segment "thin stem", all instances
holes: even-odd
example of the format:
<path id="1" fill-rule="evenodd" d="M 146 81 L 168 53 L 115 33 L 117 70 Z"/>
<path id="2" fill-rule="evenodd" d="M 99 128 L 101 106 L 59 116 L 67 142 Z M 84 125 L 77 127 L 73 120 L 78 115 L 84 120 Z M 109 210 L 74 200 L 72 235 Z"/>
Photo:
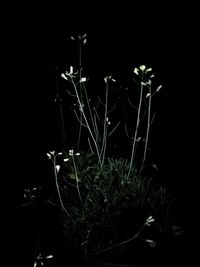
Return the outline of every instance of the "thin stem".
<path id="1" fill-rule="evenodd" d="M 101 156 L 100 155 L 98 146 L 93 134 L 91 128 L 89 124 L 85 113 L 80 99 L 76 86 L 72 77 L 71 76 L 71 81 L 73 85 L 77 99 L 80 110 L 81 111 L 86 125 L 91 137 L 95 147 L 97 154 L 100 166 L 102 167 L 102 166 Z"/>
<path id="2" fill-rule="evenodd" d="M 146 224 L 147 223 L 144 223 L 136 234 L 132 237 L 126 240 L 119 243 L 113 245 L 101 250 L 96 252 L 97 253 L 88 254 L 91 255 L 98 255 L 113 249 L 120 246 L 124 245 L 132 241 L 137 238 L 138 238 L 138 237 L 144 228 Z"/>
<path id="3" fill-rule="evenodd" d="M 102 165 L 104 162 L 106 150 L 107 140 L 107 129 L 108 123 L 107 119 L 108 103 L 108 81 L 106 84 L 106 88 L 105 103 L 104 117 L 104 121 L 103 136 L 103 140 L 101 149 L 101 153 L 100 153 L 102 156 Z"/>
<path id="4" fill-rule="evenodd" d="M 143 82 L 141 82 L 140 91 L 140 96 L 138 109 L 137 114 L 136 126 L 134 138 L 133 143 L 131 155 L 129 170 L 127 175 L 126 179 L 128 179 L 130 175 L 133 163 L 135 153 L 135 149 L 137 137 L 138 130 L 140 119 L 141 107 L 142 103 L 143 91 L 143 86 L 144 88 Z"/>
<path id="5" fill-rule="evenodd" d="M 77 150 L 79 151 L 81 137 L 82 131 L 83 122 L 82 124 L 83 119 L 82 114 L 82 113 L 80 110 L 80 115 L 79 122 L 80 120 L 79 128 L 78 137 Z"/>
<path id="6" fill-rule="evenodd" d="M 64 120 L 63 109 L 60 96 L 58 84 L 57 77 L 56 75 L 56 87 L 57 93 L 56 98 L 59 108 L 60 115 L 61 121 L 61 128 L 62 140 L 62 144 L 65 145 L 66 145 L 66 136 L 65 125 Z"/>
<path id="7" fill-rule="evenodd" d="M 92 154 L 94 154 L 94 153 L 90 140 L 89 136 L 88 139 L 88 141 L 89 147 L 91 151 Z"/>
<path id="8" fill-rule="evenodd" d="M 90 117 L 92 123 L 93 129 L 95 133 L 96 137 L 96 141 L 97 140 L 98 134 L 98 130 L 96 126 L 95 125 L 94 121 L 94 117 L 93 117 L 90 105 L 88 96 L 86 88 L 84 84 L 83 85 L 84 91 L 86 98 L 87 106 L 89 111 Z"/>
<path id="9" fill-rule="evenodd" d="M 120 120 L 115 127 L 109 132 L 108 136 L 111 136 L 115 131 L 118 127 L 120 123 Z"/>
<path id="10" fill-rule="evenodd" d="M 56 167 L 56 157 L 54 154 L 53 159 L 54 175 L 55 179 L 56 187 L 60 203 L 62 208 L 69 217 L 72 218 L 71 216 L 65 207 L 63 203 L 62 198 L 60 192 L 58 181 L 58 179 Z"/>
<path id="11" fill-rule="evenodd" d="M 74 169 L 74 171 L 76 182 L 76 186 L 77 190 L 80 200 L 82 203 L 83 205 L 83 201 L 80 193 L 79 182 L 78 174 L 76 165 L 73 154 L 72 156 L 72 160 Z"/>
<path id="12" fill-rule="evenodd" d="M 94 120 L 94 130 L 97 144 L 99 144 L 100 141 L 101 143 L 101 136 L 100 136 L 97 122 L 98 115 L 95 109 Z"/>
<path id="13" fill-rule="evenodd" d="M 146 158 L 147 149 L 149 136 L 149 133 L 151 121 L 151 85 L 149 88 L 149 96 L 148 111 L 147 126 L 145 141 L 145 144 L 143 158 L 142 163 L 140 171 L 141 172 L 144 166 L 144 165 Z"/>
<path id="14" fill-rule="evenodd" d="M 82 44 L 80 41 L 79 46 L 79 76 L 80 92 L 80 99 L 83 100 L 82 91 L 82 83 L 80 82 L 82 77 Z M 77 148 L 79 152 L 79 150 L 81 137 L 82 131 L 82 121 L 83 119 L 81 109 L 80 111 L 80 119 L 79 119 L 81 123 L 79 125 L 78 140 Z"/>
<path id="15" fill-rule="evenodd" d="M 82 126 L 87 128 L 87 126 L 81 121 L 80 120 L 78 116 L 76 111 L 74 109 L 74 113 L 78 121 L 81 125 Z"/>

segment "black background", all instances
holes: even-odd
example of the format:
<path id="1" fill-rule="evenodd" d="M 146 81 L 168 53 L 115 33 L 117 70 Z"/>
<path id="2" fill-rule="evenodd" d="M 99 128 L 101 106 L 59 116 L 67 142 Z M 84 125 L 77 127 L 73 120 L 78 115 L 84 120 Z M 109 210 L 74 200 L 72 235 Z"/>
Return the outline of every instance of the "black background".
<path id="1" fill-rule="evenodd" d="M 65 6 L 60 5 L 43 7 L 29 6 L 19 12 L 14 12 L 14 8 L 7 17 L 7 21 L 4 21 L 5 29 L 5 36 L 2 40 L 3 46 L 2 52 L 5 83 L 2 90 L 5 94 L 2 99 L 5 124 L 6 141 L 9 146 L 10 153 L 16 152 L 19 158 L 26 162 L 25 166 L 34 161 L 48 149 L 54 135 L 54 128 L 52 117 L 52 102 L 56 93 L 53 67 L 72 64 L 77 53 L 69 39 L 71 35 L 87 33 L 88 39 L 86 50 L 85 64 L 92 70 L 92 75 L 101 77 L 108 73 L 113 73 L 123 77 L 139 64 L 144 64 L 152 67 L 155 74 L 163 85 L 157 109 L 157 127 L 155 135 L 155 148 L 162 162 L 171 175 L 175 175 L 179 185 L 180 172 L 185 172 L 182 167 L 190 164 L 186 162 L 191 160 L 188 150 L 193 139 L 194 102 L 197 97 L 197 88 L 194 62 L 197 47 L 196 38 L 195 17 L 188 7 L 155 6 L 113 5 L 102 4 L 93 6 L 75 3 Z"/>
<path id="2" fill-rule="evenodd" d="M 46 179 L 46 166 L 42 163 L 58 134 L 55 130 L 56 119 L 52 117 L 52 109 L 55 93 L 54 67 L 72 63 L 74 59 L 75 51 L 70 39 L 71 35 L 87 33 L 88 41 L 85 62 L 91 69 L 93 74 L 99 76 L 104 75 L 108 72 L 123 76 L 134 67 L 143 64 L 151 66 L 163 85 L 159 102 L 156 107 L 157 113 L 156 130 L 154 134 L 154 149 L 155 157 L 160 165 L 163 177 L 180 199 L 182 212 L 186 221 L 191 223 L 195 209 L 197 176 L 194 172 L 197 146 L 197 140 L 196 127 L 198 123 L 196 109 L 198 98 L 198 76 L 196 75 L 197 41 L 196 19 L 195 12 L 186 6 L 149 6 L 145 5 L 138 7 L 131 3 L 127 5 L 90 4 L 86 5 L 76 3 L 69 5 L 55 5 L 42 7 L 31 6 L 8 9 L 7 15 L 3 21 L 2 56 L 3 80 L 1 92 L 3 135 L 2 139 L 5 149 L 4 155 L 6 170 L 4 177 L 8 186 L 8 198 L 15 203 L 16 189 L 19 184 L 34 182 L 39 182 Z"/>

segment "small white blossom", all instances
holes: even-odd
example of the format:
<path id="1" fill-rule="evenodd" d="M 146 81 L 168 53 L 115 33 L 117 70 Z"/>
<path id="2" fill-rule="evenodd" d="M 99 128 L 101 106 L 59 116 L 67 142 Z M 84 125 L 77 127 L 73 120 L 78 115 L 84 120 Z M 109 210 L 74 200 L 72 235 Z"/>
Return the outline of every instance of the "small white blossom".
<path id="1" fill-rule="evenodd" d="M 63 161 L 65 162 L 69 161 L 69 158 L 64 158 Z"/>
<path id="2" fill-rule="evenodd" d="M 158 88 L 156 90 L 156 92 L 160 91 L 160 90 L 162 87 L 162 85 L 158 86 Z"/>
<path id="3" fill-rule="evenodd" d="M 74 154 L 74 150 L 69 150 L 69 156 L 73 156 Z"/>
<path id="4" fill-rule="evenodd" d="M 56 165 L 55 167 L 57 174 L 60 170 L 60 165 Z"/>
<path id="5" fill-rule="evenodd" d="M 138 73 L 139 69 L 138 68 L 134 68 L 134 73 L 137 75 L 139 75 L 139 71 Z"/>
<path id="6" fill-rule="evenodd" d="M 113 78 L 112 78 L 111 74 L 110 76 L 106 76 L 104 79 L 104 82 L 107 83 L 108 83 L 109 79 L 110 80 L 114 82 L 115 82 L 117 81 Z"/>
<path id="7" fill-rule="evenodd" d="M 158 170 L 159 169 L 157 165 L 154 163 L 153 162 L 152 167 L 156 170 Z"/>
<path id="8" fill-rule="evenodd" d="M 146 68 L 146 66 L 144 65 L 142 65 L 138 68 L 142 71 L 144 71 Z"/>
<path id="9" fill-rule="evenodd" d="M 152 94 L 148 93 L 146 94 L 146 98 L 147 98 Z"/>
<path id="10" fill-rule="evenodd" d="M 50 259 L 53 258 L 53 255 L 50 255 L 46 256 L 46 259 Z"/>
<path id="11" fill-rule="evenodd" d="M 107 83 L 110 77 L 108 76 L 107 75 L 104 79 L 104 82 Z"/>
<path id="12" fill-rule="evenodd" d="M 67 76 L 65 75 L 67 74 L 62 73 L 61 76 L 63 78 L 66 80 L 68 80 Z"/>
<path id="13" fill-rule="evenodd" d="M 152 71 L 152 68 L 147 68 L 149 69 L 146 69 L 145 73 Z"/>
<path id="14" fill-rule="evenodd" d="M 70 66 L 70 70 L 69 75 L 73 74 L 74 73 L 73 66 Z"/>
<path id="15" fill-rule="evenodd" d="M 145 239 L 145 240 L 149 245 L 151 247 L 155 247 L 156 246 L 156 242 L 152 240 L 148 239 Z"/>
<path id="16" fill-rule="evenodd" d="M 80 80 L 80 83 L 88 81 L 87 80 L 87 78 L 86 77 L 82 77 Z"/>
<path id="17" fill-rule="evenodd" d="M 151 83 L 152 83 L 150 79 L 146 82 L 147 85 L 151 85 Z"/>
<path id="18" fill-rule="evenodd" d="M 85 106 L 83 103 L 79 105 L 79 109 L 82 113 L 83 111 L 83 109 Z"/>
<path id="19" fill-rule="evenodd" d="M 145 82 L 141 82 L 141 85 L 146 86 L 147 84 Z"/>
<path id="20" fill-rule="evenodd" d="M 50 158 L 51 160 L 52 155 L 50 153 L 46 153 L 46 154 L 49 160 Z"/>
<path id="21" fill-rule="evenodd" d="M 150 226 L 153 221 L 154 223 L 155 219 L 152 217 L 154 216 L 149 216 L 146 220 L 145 225 Z"/>
<path id="22" fill-rule="evenodd" d="M 51 152 L 47 153 L 46 154 L 49 160 L 50 159 L 52 158 L 53 155 L 54 157 L 55 151 L 49 151 Z"/>

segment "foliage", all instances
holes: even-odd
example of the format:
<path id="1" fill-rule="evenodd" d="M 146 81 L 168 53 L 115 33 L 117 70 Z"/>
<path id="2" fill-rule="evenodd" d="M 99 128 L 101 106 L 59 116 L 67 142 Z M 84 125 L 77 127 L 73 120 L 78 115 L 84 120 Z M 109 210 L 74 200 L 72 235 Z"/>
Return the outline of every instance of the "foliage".
<path id="1" fill-rule="evenodd" d="M 71 150 L 67 156 L 64 152 L 57 155 L 53 154 L 54 158 L 58 158 L 62 162 L 58 174 L 56 171 L 56 181 L 59 180 L 59 191 L 62 196 L 63 209 L 65 213 L 64 219 L 65 233 L 70 244 L 75 247 L 80 247 L 86 254 L 98 254 L 102 251 L 121 245 L 137 239 L 144 242 L 150 241 L 148 230 L 146 229 L 148 225 L 147 221 L 151 218 L 152 223 L 161 207 L 165 206 L 166 218 L 167 216 L 167 204 L 171 203 L 164 188 L 152 181 L 152 177 L 146 177 L 138 175 L 133 168 L 127 178 L 130 163 L 127 159 L 121 158 L 117 159 L 109 158 L 105 160 L 103 170 L 98 164 L 98 158 L 93 154 L 85 153 L 76 155 Z M 162 231 L 162 224 L 158 217 L 157 223 L 157 230 L 154 226 L 150 231 L 155 231 L 154 239 L 157 233 Z M 157 240 L 151 240 L 152 247 Z"/>

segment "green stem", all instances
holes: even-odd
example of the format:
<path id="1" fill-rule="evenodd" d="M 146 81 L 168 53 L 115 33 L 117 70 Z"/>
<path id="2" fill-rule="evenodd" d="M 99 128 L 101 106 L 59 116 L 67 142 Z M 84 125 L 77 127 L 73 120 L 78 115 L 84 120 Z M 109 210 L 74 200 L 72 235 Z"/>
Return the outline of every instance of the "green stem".
<path id="1" fill-rule="evenodd" d="M 90 117 L 93 129 L 95 134 L 96 140 L 96 142 L 98 142 L 98 138 L 99 134 L 97 125 L 95 123 L 95 115 L 92 115 L 91 107 L 90 105 L 88 96 L 86 88 L 84 84 L 83 85 L 84 91 L 86 99 L 86 101 L 89 112 Z"/>
<path id="2" fill-rule="evenodd" d="M 132 241 L 137 238 L 138 238 L 138 237 L 143 230 L 146 224 L 147 223 L 143 224 L 137 233 L 132 237 L 126 240 L 119 243 L 115 244 L 111 246 L 96 252 L 97 253 L 88 254 L 91 255 L 98 255 L 113 249 L 120 246 L 124 245 Z"/>
<path id="3" fill-rule="evenodd" d="M 144 86 L 142 81 L 141 83 L 140 96 L 138 110 L 137 114 L 136 127 L 134 137 L 132 148 L 130 163 L 129 170 L 126 178 L 128 181 L 128 179 L 130 175 L 133 163 L 135 152 L 136 143 L 138 131 L 138 129 L 140 121 L 141 105 L 142 105 L 143 89 Z"/>
<path id="4" fill-rule="evenodd" d="M 151 85 L 149 88 L 149 95 L 150 93 L 149 97 L 148 110 L 147 127 L 145 140 L 145 144 L 143 158 L 141 167 L 140 172 L 143 170 L 144 165 L 146 158 L 148 143 L 149 137 L 149 133 L 151 121 L 151 96 L 152 98 L 151 93 Z"/>
<path id="5" fill-rule="evenodd" d="M 80 98 L 77 90 L 76 85 L 74 82 L 73 78 L 71 76 L 71 81 L 73 85 L 77 99 L 80 110 L 81 111 L 86 125 L 91 137 L 95 147 L 97 154 L 100 166 L 101 167 L 102 167 L 102 163 L 100 155 L 98 146 L 93 134 L 90 126 L 85 113 Z"/>
<path id="6" fill-rule="evenodd" d="M 79 182 L 78 174 L 76 165 L 73 154 L 72 156 L 72 160 L 74 169 L 74 171 L 76 182 L 77 189 L 78 195 L 80 199 L 80 200 L 82 203 L 83 205 L 83 201 L 80 193 Z"/>
<path id="7" fill-rule="evenodd" d="M 62 208 L 69 217 L 72 218 L 68 211 L 66 209 L 63 203 L 62 198 L 60 192 L 58 181 L 58 179 L 56 167 L 56 157 L 54 154 L 53 160 L 54 174 L 56 186 L 57 191 L 60 203 Z"/>
<path id="8" fill-rule="evenodd" d="M 82 75 L 82 46 L 80 41 L 79 48 L 79 82 L 80 80 L 81 82 Z M 80 115 L 79 119 L 81 123 L 79 125 L 78 139 L 77 150 L 79 151 L 81 137 L 82 131 L 82 121 L 83 119 L 81 109 L 80 111 Z M 83 98 L 82 95 L 82 83 L 80 82 L 79 85 L 80 83 L 80 99 L 84 100 L 81 98 Z"/>
<path id="9" fill-rule="evenodd" d="M 108 106 L 108 81 L 106 84 L 106 89 L 105 104 L 104 120 L 103 138 L 102 146 L 101 151 L 101 153 L 100 153 L 102 156 L 102 164 L 104 163 L 106 150 L 107 140 L 107 116 L 108 110 L 107 112 Z"/>

